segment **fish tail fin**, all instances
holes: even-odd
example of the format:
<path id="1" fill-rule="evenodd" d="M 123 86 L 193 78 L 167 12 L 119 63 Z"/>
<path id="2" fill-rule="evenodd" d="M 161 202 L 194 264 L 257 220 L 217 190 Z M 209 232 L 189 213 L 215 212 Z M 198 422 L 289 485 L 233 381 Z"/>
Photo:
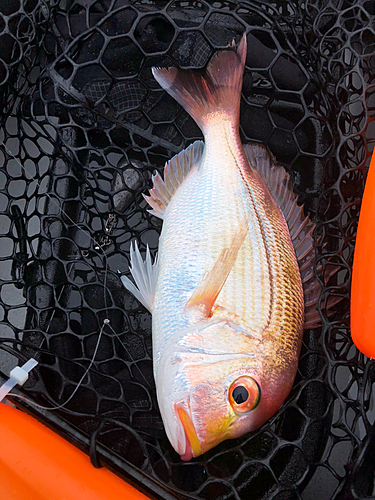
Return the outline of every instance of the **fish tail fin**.
<path id="1" fill-rule="evenodd" d="M 153 75 L 158 82 L 192 117 L 202 130 L 210 114 L 221 110 L 238 122 L 239 118 L 239 111 L 243 72 L 246 58 L 247 43 L 245 33 L 236 51 L 234 39 L 228 50 L 219 51 L 212 59 L 202 75 L 199 71 L 178 69 L 173 67 L 167 68 L 152 68 Z"/>

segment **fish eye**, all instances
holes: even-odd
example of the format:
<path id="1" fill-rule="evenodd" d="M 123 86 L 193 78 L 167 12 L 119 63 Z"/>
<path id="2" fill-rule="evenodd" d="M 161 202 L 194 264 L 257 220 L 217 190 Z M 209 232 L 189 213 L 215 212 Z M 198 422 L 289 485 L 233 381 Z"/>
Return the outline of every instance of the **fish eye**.
<path id="1" fill-rule="evenodd" d="M 256 408 L 260 401 L 261 391 L 259 386 L 257 382 L 251 377 L 246 376 L 242 376 L 235 380 L 231 385 L 229 389 L 229 400 L 232 407 L 235 412 L 240 413 L 245 413 L 250 411 Z"/>
<path id="2" fill-rule="evenodd" d="M 232 393 L 232 397 L 236 404 L 239 405 L 247 401 L 249 397 L 249 394 L 247 389 L 243 386 L 238 386 L 233 389 Z"/>

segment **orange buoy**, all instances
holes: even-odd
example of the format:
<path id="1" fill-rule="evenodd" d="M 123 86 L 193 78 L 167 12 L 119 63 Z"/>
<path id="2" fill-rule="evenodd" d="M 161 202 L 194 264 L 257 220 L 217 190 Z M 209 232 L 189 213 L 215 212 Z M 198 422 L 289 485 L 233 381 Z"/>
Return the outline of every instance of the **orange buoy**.
<path id="1" fill-rule="evenodd" d="M 106 469 L 95 469 L 85 454 L 30 416 L 0 402 L 0 500 L 150 500 L 146 496 Z"/>
<path id="2" fill-rule="evenodd" d="M 373 154 L 367 177 L 360 214 L 355 247 L 352 277 L 351 298 L 351 332 L 352 338 L 357 348 L 368 357 L 375 358 L 375 155 Z"/>

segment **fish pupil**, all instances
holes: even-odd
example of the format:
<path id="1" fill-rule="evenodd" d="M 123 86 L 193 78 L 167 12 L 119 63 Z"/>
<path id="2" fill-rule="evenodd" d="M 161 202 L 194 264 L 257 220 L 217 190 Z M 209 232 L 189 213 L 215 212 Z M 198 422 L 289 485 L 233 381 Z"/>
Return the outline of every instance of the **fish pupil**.
<path id="1" fill-rule="evenodd" d="M 233 399 L 238 405 L 243 403 L 246 402 L 249 396 L 248 390 L 243 386 L 238 386 L 233 390 L 232 395 Z"/>

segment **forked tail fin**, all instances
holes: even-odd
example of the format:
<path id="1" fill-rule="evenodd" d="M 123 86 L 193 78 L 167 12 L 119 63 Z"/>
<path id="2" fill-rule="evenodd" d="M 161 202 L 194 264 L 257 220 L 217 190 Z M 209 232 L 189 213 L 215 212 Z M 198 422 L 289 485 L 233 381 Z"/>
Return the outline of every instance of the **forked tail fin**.
<path id="1" fill-rule="evenodd" d="M 199 71 L 177 69 L 173 67 L 169 68 L 152 68 L 153 74 L 158 83 L 190 114 L 202 130 L 210 115 L 214 112 L 223 111 L 238 123 L 239 117 L 239 111 L 243 72 L 246 58 L 246 35 L 244 34 L 236 51 L 234 50 L 235 44 L 233 40 L 231 49 L 219 51 L 212 59 L 208 65 L 206 70 L 202 75 Z"/>

